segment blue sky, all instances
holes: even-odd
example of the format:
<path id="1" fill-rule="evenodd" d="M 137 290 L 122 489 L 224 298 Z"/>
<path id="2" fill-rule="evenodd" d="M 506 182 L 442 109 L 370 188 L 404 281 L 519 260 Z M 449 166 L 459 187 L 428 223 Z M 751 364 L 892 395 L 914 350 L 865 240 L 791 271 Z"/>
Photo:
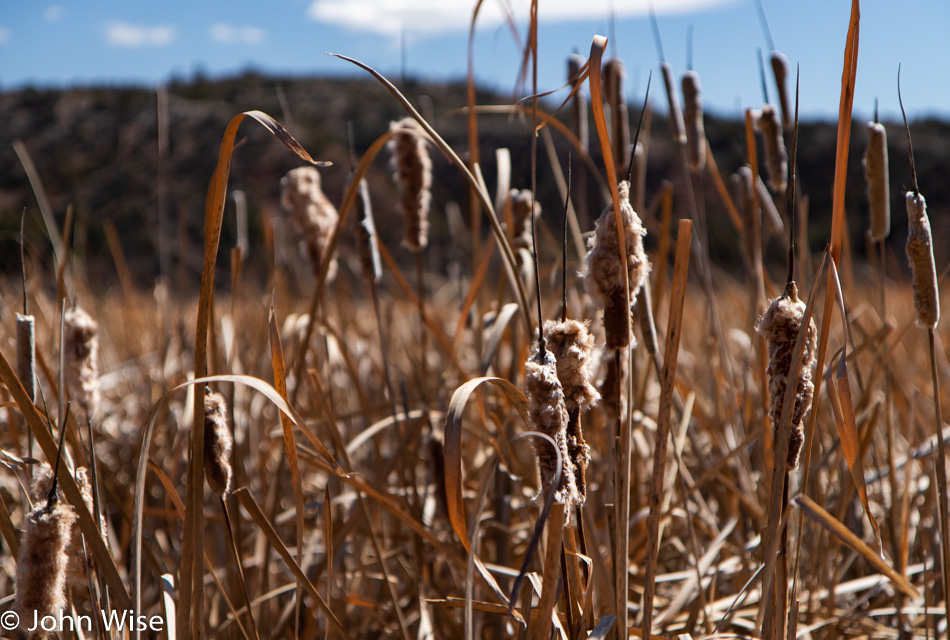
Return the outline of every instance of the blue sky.
<path id="1" fill-rule="evenodd" d="M 158 85 L 173 75 L 189 78 L 198 68 L 210 75 L 232 74 L 247 68 L 293 74 L 358 74 L 358 70 L 323 53 L 328 50 L 355 57 L 398 80 L 404 40 L 406 64 L 411 75 L 440 80 L 464 78 L 466 70 L 466 39 L 474 0 L 275 0 L 265 3 L 247 1 L 169 0 L 148 3 L 111 0 L 0 1 L 0 87 L 8 89 L 28 84 L 63 85 L 97 83 Z M 926 115 L 950 116 L 950 41 L 944 36 L 950 24 L 950 1 L 919 0 L 903 5 L 879 0 L 863 2 L 859 65 L 855 103 L 856 118 L 870 117 L 877 96 L 883 117 L 898 118 L 896 79 L 898 63 L 903 63 L 902 82 L 904 101 L 912 117 Z M 739 115 L 741 108 L 762 104 L 756 48 L 769 49 L 753 0 L 654 0 L 666 56 L 678 76 L 687 66 L 687 30 L 693 29 L 693 66 L 701 77 L 706 108 L 722 115 Z M 593 34 L 616 35 L 609 48 L 626 63 L 628 74 L 627 92 L 632 102 L 641 99 L 648 72 L 659 69 L 648 13 L 648 0 L 540 0 L 539 90 L 557 89 L 564 81 L 566 58 L 574 49 L 587 55 Z M 775 44 L 802 73 L 801 102 L 804 117 L 833 118 L 837 113 L 843 50 L 850 7 L 848 0 L 762 0 Z M 514 36 L 503 19 L 503 6 L 511 6 L 518 20 L 519 39 L 524 39 L 527 0 L 485 0 L 476 36 L 475 63 L 478 81 L 508 92 L 514 87 L 520 59 Z M 662 109 L 662 94 L 657 90 L 653 101 Z"/>

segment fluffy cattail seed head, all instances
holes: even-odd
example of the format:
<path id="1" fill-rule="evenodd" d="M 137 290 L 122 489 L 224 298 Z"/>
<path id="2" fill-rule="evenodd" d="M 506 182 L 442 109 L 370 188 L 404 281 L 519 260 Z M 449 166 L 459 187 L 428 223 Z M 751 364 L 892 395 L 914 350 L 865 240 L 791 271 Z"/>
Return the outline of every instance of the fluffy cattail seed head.
<path id="1" fill-rule="evenodd" d="M 513 229 L 511 234 L 513 238 L 512 248 L 516 250 L 522 248 L 529 250 L 533 250 L 531 221 L 541 216 L 541 207 L 531 191 L 527 189 L 522 190 L 512 189 L 509 194 L 509 201 L 511 208 Z"/>
<path id="2" fill-rule="evenodd" d="M 35 401 L 36 393 L 36 380 L 34 364 L 35 360 L 35 324 L 33 315 L 22 315 L 17 312 L 16 323 L 17 351 L 17 376 L 31 400 Z"/>
<path id="3" fill-rule="evenodd" d="M 790 378 L 794 346 L 803 320 L 806 304 L 798 298 L 796 290 L 792 284 L 791 290 L 772 301 L 758 325 L 757 332 L 766 339 L 769 361 L 767 371 L 770 402 L 769 414 L 777 440 L 785 393 Z M 786 470 L 796 469 L 804 442 L 803 420 L 811 406 L 814 392 L 814 384 L 812 378 L 816 360 L 817 327 L 810 317 L 805 340 L 805 345 L 795 393 L 790 426 L 791 430 L 786 461 Z"/>
<path id="4" fill-rule="evenodd" d="M 769 180 L 769 184 L 773 191 L 780 194 L 785 192 L 787 186 L 788 166 L 788 159 L 784 141 L 782 123 L 774 106 L 767 104 L 757 115 L 756 126 L 762 132 L 766 153 L 766 168 Z"/>
<path id="5" fill-rule="evenodd" d="M 204 462 L 206 478 L 210 487 L 218 496 L 222 497 L 229 492 L 232 475 L 230 457 L 232 446 L 232 437 L 227 423 L 226 408 L 226 401 L 221 394 L 206 389 L 205 400 L 204 445 Z"/>
<path id="6" fill-rule="evenodd" d="M 689 163 L 691 169 L 700 171 L 704 168 L 706 160 L 706 142 L 703 119 L 702 102 L 702 91 L 698 74 L 690 69 L 682 77 L 682 87 L 684 102 L 684 110 L 687 139 L 687 155 Z"/>
<path id="7" fill-rule="evenodd" d="M 626 167 L 628 163 L 628 157 L 630 142 L 630 136 L 627 105 L 623 87 L 623 78 L 625 74 L 623 63 L 618 59 L 614 58 L 607 61 L 604 65 L 602 74 L 604 81 L 604 99 L 609 109 L 612 132 L 611 138 L 614 161 L 617 167 Z"/>
<path id="8" fill-rule="evenodd" d="M 415 253 L 427 247 L 429 226 L 428 217 L 431 199 L 431 175 L 432 167 L 426 143 L 428 138 L 421 126 L 411 117 L 390 124 L 390 130 L 395 132 L 388 144 L 392 157 L 391 164 L 394 174 L 394 179 L 399 186 L 400 198 L 397 208 L 404 216 L 406 228 L 405 246 Z"/>
<path id="9" fill-rule="evenodd" d="M 569 507 L 580 504 L 581 499 L 576 486 L 575 470 L 568 448 L 567 430 L 569 419 L 562 387 L 557 374 L 557 364 L 554 354 L 549 350 L 545 350 L 541 361 L 536 350 L 525 363 L 526 394 L 528 401 L 528 414 L 531 428 L 551 437 L 557 448 L 556 452 L 547 441 L 538 440 L 535 446 L 537 454 L 543 492 L 547 492 L 555 480 L 558 456 L 561 460 L 561 479 L 555 490 L 555 500 Z M 567 518 L 573 509 L 566 509 L 565 514 Z"/>
<path id="10" fill-rule="evenodd" d="M 939 321 L 940 305 L 936 271 L 932 243 L 932 234 L 924 197 L 909 190 L 905 196 L 908 219 L 908 237 L 905 250 L 912 269 L 915 308 L 917 312 L 917 322 L 920 327 L 935 329 Z"/>
<path id="11" fill-rule="evenodd" d="M 870 238 L 877 243 L 883 240 L 889 235 L 890 227 L 889 176 L 886 130 L 882 123 L 868 122 L 869 142 L 864 161 L 866 177 L 868 184 L 868 194 L 870 217 Z"/>
<path id="12" fill-rule="evenodd" d="M 630 338 L 630 312 L 625 303 L 624 281 L 616 217 L 613 206 L 608 206 L 595 223 L 595 235 L 589 240 L 585 280 L 589 292 L 605 309 L 604 319 L 607 347 L 613 349 L 628 346 Z M 638 291 L 650 273 L 650 264 L 643 247 L 643 241 L 646 231 L 629 201 L 629 183 L 624 181 L 619 184 L 619 193 L 626 251 L 631 305 L 634 301 Z"/>
<path id="13" fill-rule="evenodd" d="M 339 218 L 337 210 L 322 191 L 320 174 L 313 166 L 305 166 L 290 171 L 281 180 L 281 204 L 288 215 L 295 230 L 300 236 L 300 250 L 310 263 L 314 274 L 318 274 L 323 259 L 328 248 L 330 238 Z M 338 270 L 335 257 L 329 264 L 326 281 L 331 281 Z"/>
<path id="14" fill-rule="evenodd" d="M 54 497 L 51 501 L 42 500 L 24 519 L 23 532 L 17 561 L 15 610 L 19 612 L 22 630 L 32 626 L 33 617 L 53 616 L 58 619 L 61 614 L 65 615 L 66 599 L 65 591 L 69 558 L 67 551 L 76 517 L 74 510 Z M 58 637 L 56 632 L 44 632 L 39 628 L 27 636 L 34 639 Z"/>
<path id="15" fill-rule="evenodd" d="M 587 410 L 599 401 L 600 396 L 596 388 L 591 384 L 594 363 L 592 353 L 594 345 L 594 335 L 588 331 L 589 322 L 580 322 L 570 319 L 558 322 L 548 320 L 544 325 L 544 334 L 547 346 L 553 354 L 556 360 L 557 376 L 561 384 L 568 411 Z"/>
<path id="16" fill-rule="evenodd" d="M 98 376 L 98 324 L 80 307 L 73 307 L 64 313 L 64 360 L 66 384 L 71 397 L 80 409 L 79 421 L 83 422 L 91 417 L 97 408 L 100 394 Z"/>

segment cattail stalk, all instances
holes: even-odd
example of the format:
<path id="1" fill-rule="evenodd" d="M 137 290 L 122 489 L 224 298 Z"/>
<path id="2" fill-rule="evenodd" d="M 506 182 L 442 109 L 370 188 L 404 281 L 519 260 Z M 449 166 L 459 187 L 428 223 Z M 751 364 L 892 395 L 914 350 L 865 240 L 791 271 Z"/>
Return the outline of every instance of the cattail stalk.
<path id="1" fill-rule="evenodd" d="M 603 72 L 605 101 L 609 110 L 612 131 L 611 140 L 615 166 L 620 167 L 626 167 L 628 163 L 628 157 L 630 142 L 630 132 L 626 99 L 623 89 L 623 80 L 625 73 L 623 64 L 618 58 L 613 58 L 604 64 Z"/>
<path id="2" fill-rule="evenodd" d="M 319 274 L 321 264 L 329 247 L 330 238 L 339 218 L 338 211 L 322 191 L 320 174 L 313 166 L 305 166 L 290 171 L 281 180 L 281 203 L 300 239 L 300 251 L 310 263 L 313 275 Z M 335 257 L 329 265 L 325 282 L 331 282 L 338 271 Z"/>
<path id="3" fill-rule="evenodd" d="M 584 94 L 579 88 L 574 94 L 572 101 L 573 106 L 572 115 L 572 130 L 577 137 L 581 147 L 587 151 L 589 144 L 589 129 L 587 111 L 587 105 Z M 568 82 L 574 83 L 579 79 L 581 70 L 586 63 L 586 58 L 579 54 L 575 53 L 568 57 Z"/>
<path id="4" fill-rule="evenodd" d="M 664 61 L 661 64 L 661 69 L 668 101 L 668 106 L 671 134 L 675 143 L 680 144 L 685 144 L 687 140 L 685 130 L 684 116 L 679 104 L 676 90 L 675 89 L 675 82 L 671 65 Z"/>
<path id="5" fill-rule="evenodd" d="M 604 323 L 606 335 L 606 345 L 608 349 L 620 349 L 630 344 L 630 311 L 626 301 L 624 278 L 616 218 L 613 205 L 609 205 L 595 223 L 595 234 L 589 242 L 585 280 L 588 290 L 604 309 Z M 643 247 L 643 238 L 646 232 L 639 217 L 630 204 L 629 197 L 629 183 L 623 180 L 618 187 L 627 261 L 629 285 L 632 305 L 644 280 L 648 277 L 651 267 Z"/>
<path id="6" fill-rule="evenodd" d="M 20 381 L 31 400 L 35 401 L 36 395 L 35 354 L 35 322 L 33 316 L 17 313 L 16 324 L 17 350 L 17 374 Z"/>
<path id="7" fill-rule="evenodd" d="M 870 219 L 870 239 L 875 242 L 882 242 L 889 234 L 890 226 L 889 174 L 886 129 L 882 124 L 875 122 L 868 122 L 869 139 L 868 146 L 864 161 L 866 178 L 868 183 L 868 195 Z"/>
<path id="8" fill-rule="evenodd" d="M 908 219 L 908 237 L 905 250 L 912 269 L 913 279 L 914 303 L 917 314 L 917 324 L 923 328 L 935 329 L 939 320 L 940 310 L 936 271 L 933 253 L 931 228 L 923 195 L 909 190 L 905 196 Z"/>
<path id="9" fill-rule="evenodd" d="M 691 70 L 684 73 L 682 77 L 682 85 L 687 146 L 687 153 L 690 169 L 694 171 L 702 171 L 705 166 L 706 156 L 706 142 L 703 119 L 702 102 L 702 91 L 698 74 Z"/>
<path id="10" fill-rule="evenodd" d="M 204 461 L 205 473 L 209 486 L 219 497 L 223 497 L 229 492 L 232 475 L 230 456 L 233 442 L 231 433 L 227 423 L 227 410 L 225 398 L 220 394 L 206 388 L 205 397 L 204 448 Z"/>
<path id="11" fill-rule="evenodd" d="M 98 336 L 98 325 L 81 307 L 74 307 L 64 312 L 63 323 L 63 341 L 65 382 L 71 397 L 79 406 L 81 412 L 78 417 L 80 421 L 85 422 L 94 414 L 99 403 L 100 393 L 97 364 L 99 347 Z"/>
<path id="12" fill-rule="evenodd" d="M 427 147 L 427 137 L 417 122 L 411 117 L 390 124 L 390 130 L 394 132 L 388 145 L 392 155 L 391 163 L 394 179 L 399 186 L 400 197 L 397 207 L 404 217 L 406 231 L 404 244 L 411 252 L 418 253 L 427 246 L 429 225 L 428 217 L 431 199 L 432 166 Z"/>
<path id="13" fill-rule="evenodd" d="M 786 82 L 789 72 L 789 64 L 785 55 L 778 51 L 774 50 L 770 52 L 770 62 L 778 91 L 781 110 L 783 127 L 787 129 L 792 125 L 789 99 L 789 95 Z"/>
<path id="14" fill-rule="evenodd" d="M 763 135 L 766 153 L 766 165 L 769 181 L 769 185 L 775 194 L 784 194 L 787 186 L 788 172 L 788 158 L 784 141 L 782 123 L 773 105 L 766 104 L 761 111 L 757 113 L 756 126 Z"/>
<path id="15" fill-rule="evenodd" d="M 513 250 L 524 249 L 531 251 L 533 247 L 532 240 L 532 219 L 537 219 L 541 214 L 541 207 L 531 191 L 527 189 L 521 190 L 511 189 L 509 193 L 509 200 L 512 216 L 512 246 Z"/>

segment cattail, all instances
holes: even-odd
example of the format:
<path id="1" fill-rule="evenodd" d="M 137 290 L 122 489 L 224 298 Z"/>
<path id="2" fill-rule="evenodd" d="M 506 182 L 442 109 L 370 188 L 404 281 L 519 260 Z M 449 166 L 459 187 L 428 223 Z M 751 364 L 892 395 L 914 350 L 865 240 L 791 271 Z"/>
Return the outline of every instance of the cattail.
<path id="1" fill-rule="evenodd" d="M 755 204 L 753 175 L 750 167 L 746 165 L 739 168 L 732 178 L 737 208 L 743 222 L 742 233 L 742 239 L 745 257 L 747 261 L 747 266 L 752 267 L 755 261 L 756 242 L 755 231 L 757 225 L 754 219 L 759 213 L 753 209 Z"/>
<path id="2" fill-rule="evenodd" d="M 595 235 L 589 240 L 585 279 L 588 291 L 604 307 L 604 320 L 607 348 L 614 349 L 628 346 L 630 338 L 630 310 L 625 304 L 626 299 L 618 233 L 615 213 L 612 205 L 607 207 L 595 223 Z M 621 213 L 626 249 L 631 305 L 635 302 L 637 293 L 650 271 L 650 264 L 643 247 L 643 237 L 646 231 L 629 201 L 629 183 L 623 180 L 619 186 Z"/>
<path id="3" fill-rule="evenodd" d="M 87 578 L 88 572 L 83 545 L 83 534 L 80 527 L 73 527 L 66 550 L 68 558 L 67 583 L 75 589 L 85 589 L 87 585 Z M 52 488 L 53 482 L 53 474 L 49 464 L 43 463 L 34 477 L 30 489 L 31 494 L 34 504 L 46 501 Z M 95 517 L 96 513 L 92 483 L 86 467 L 78 467 L 73 475 L 81 494 L 87 510 Z M 100 532 L 105 540 L 108 530 L 105 518 L 100 516 L 99 520 Z M 62 491 L 58 489 L 56 499 L 60 500 L 64 499 Z"/>
<path id="4" fill-rule="evenodd" d="M 300 236 L 300 249 L 311 265 L 313 273 L 317 276 L 329 244 L 330 238 L 339 218 L 337 210 L 322 191 L 320 174 L 313 166 L 305 166 L 289 171 L 281 180 L 281 204 L 288 215 L 295 230 Z M 327 282 L 332 281 L 337 271 L 337 265 L 335 257 L 329 264 L 326 278 Z"/>
<path id="5" fill-rule="evenodd" d="M 908 191 L 905 196 L 908 219 L 908 237 L 905 250 L 912 269 L 914 297 L 918 325 L 925 328 L 935 329 L 939 321 L 940 310 L 936 271 L 933 253 L 931 228 L 923 195 Z"/>
<path id="6" fill-rule="evenodd" d="M 682 88 L 684 101 L 685 123 L 687 138 L 687 156 L 691 170 L 701 171 L 704 167 L 706 160 L 706 142 L 703 119 L 702 102 L 702 92 L 698 74 L 690 69 L 682 77 Z"/>
<path id="7" fill-rule="evenodd" d="M 405 246 L 414 252 L 419 252 L 427 246 L 429 225 L 428 216 L 431 198 L 431 162 L 426 144 L 427 136 L 418 123 L 412 118 L 406 118 L 400 121 L 391 123 L 390 130 L 395 132 L 388 145 L 392 156 L 391 164 L 400 192 L 400 203 L 396 206 L 404 216 L 406 228 Z"/>
<path id="8" fill-rule="evenodd" d="M 73 307 L 64 313 L 64 360 L 66 384 L 71 397 L 78 405 L 81 411 L 80 420 L 89 420 L 98 406 L 100 394 L 98 376 L 98 324 L 80 307 Z"/>
<path id="9" fill-rule="evenodd" d="M 581 90 L 579 88 L 574 95 L 573 101 L 572 130 L 578 138 L 581 148 L 587 150 L 589 139 L 589 132 L 586 100 Z M 586 63 L 586 59 L 582 55 L 575 53 L 568 57 L 568 82 L 575 83 L 580 77 L 581 70 Z"/>
<path id="10" fill-rule="evenodd" d="M 32 626 L 34 615 L 38 619 L 52 615 L 57 621 L 67 605 L 65 591 L 69 558 L 67 550 L 76 516 L 75 512 L 70 506 L 59 501 L 55 495 L 48 500 L 40 503 L 24 518 L 23 532 L 17 561 L 15 610 L 19 612 L 23 629 Z M 46 632 L 38 628 L 26 636 L 33 639 L 58 638 L 56 631 Z"/>
<path id="11" fill-rule="evenodd" d="M 561 475 L 560 482 L 555 491 L 555 500 L 571 508 L 582 503 L 577 489 L 574 466 L 568 448 L 567 430 L 569 419 L 564 393 L 557 374 L 557 364 L 554 354 L 546 348 L 543 352 L 543 361 L 539 361 L 536 349 L 525 363 L 526 395 L 528 399 L 528 414 L 531 428 L 547 435 L 555 442 L 557 453 L 547 441 L 538 441 L 536 448 L 543 493 L 547 492 L 555 481 L 558 456 L 561 460 Z M 567 519 L 572 509 L 567 508 L 564 513 Z"/>
<path id="12" fill-rule="evenodd" d="M 617 167 L 626 167 L 628 163 L 628 157 L 630 142 L 630 137 L 627 104 L 623 89 L 624 66 L 619 59 L 614 58 L 606 62 L 603 67 L 604 89 L 604 99 L 607 104 L 610 114 L 612 133 L 611 137 L 614 160 Z"/>
<path id="13" fill-rule="evenodd" d="M 761 111 L 757 113 L 756 126 L 762 132 L 766 153 L 766 167 L 769 179 L 769 185 L 775 193 L 783 194 L 787 188 L 788 159 L 784 142 L 782 123 L 773 105 L 766 104 Z"/>
<path id="14" fill-rule="evenodd" d="M 792 358 L 797 335 L 801 327 L 806 305 L 798 297 L 796 288 L 793 283 L 783 295 L 771 301 L 757 328 L 757 332 L 764 337 L 767 343 L 769 362 L 767 370 L 770 401 L 769 414 L 777 441 L 783 407 L 785 392 L 791 372 Z M 791 418 L 790 435 L 786 463 L 786 471 L 796 469 L 804 442 L 803 421 L 812 403 L 814 388 L 812 377 L 816 359 L 817 330 L 814 320 L 810 318 L 808 326 Z"/>
<path id="15" fill-rule="evenodd" d="M 364 178 L 360 181 L 358 193 L 362 214 L 358 229 L 358 241 L 360 262 L 365 277 L 375 282 L 380 279 L 382 272 L 381 260 L 379 251 L 377 235 L 367 182 Z"/>
<path id="16" fill-rule="evenodd" d="M 544 324 L 544 333 L 547 344 L 555 358 L 557 376 L 561 386 L 568 415 L 568 423 L 566 432 L 568 455 L 575 473 L 575 482 L 581 504 L 586 501 L 586 472 L 590 459 L 590 450 L 584 439 L 580 415 L 599 401 L 600 395 L 590 381 L 593 374 L 592 350 L 594 345 L 594 336 L 588 330 L 588 323 L 574 320 L 565 320 L 560 322 L 549 321 Z"/>
<path id="17" fill-rule="evenodd" d="M 790 105 L 786 81 L 789 71 L 789 64 L 785 55 L 778 51 L 773 50 L 770 54 L 770 62 L 778 91 L 781 110 L 783 127 L 786 129 L 792 127 Z"/>
<path id="18" fill-rule="evenodd" d="M 204 445 L 204 462 L 205 472 L 209 486 L 218 496 L 223 497 L 228 493 L 232 476 L 232 470 L 230 459 L 232 444 L 232 437 L 227 423 L 225 398 L 220 394 L 206 389 L 205 400 Z"/>
<path id="19" fill-rule="evenodd" d="M 533 194 L 529 189 L 522 190 L 512 189 L 509 194 L 509 201 L 511 208 L 513 225 L 512 234 L 513 239 L 512 248 L 516 250 L 522 248 L 529 250 L 533 250 L 531 219 L 537 219 L 541 214 L 541 208 Z"/>
<path id="20" fill-rule="evenodd" d="M 36 380 L 34 364 L 35 360 L 35 324 L 33 315 L 22 315 L 17 312 L 16 323 L 17 355 L 17 375 L 31 401 L 35 401 L 36 393 Z"/>
<path id="21" fill-rule="evenodd" d="M 868 122 L 869 142 L 864 161 L 866 177 L 868 182 L 868 194 L 870 218 L 870 236 L 873 241 L 878 242 L 882 241 L 889 235 L 890 224 L 889 175 L 886 130 L 882 123 Z"/>
<path id="22" fill-rule="evenodd" d="M 686 138 L 684 118 L 678 100 L 672 68 L 667 62 L 661 62 L 661 68 L 668 100 L 668 105 L 671 133 L 675 143 L 686 144 L 687 138 Z"/>

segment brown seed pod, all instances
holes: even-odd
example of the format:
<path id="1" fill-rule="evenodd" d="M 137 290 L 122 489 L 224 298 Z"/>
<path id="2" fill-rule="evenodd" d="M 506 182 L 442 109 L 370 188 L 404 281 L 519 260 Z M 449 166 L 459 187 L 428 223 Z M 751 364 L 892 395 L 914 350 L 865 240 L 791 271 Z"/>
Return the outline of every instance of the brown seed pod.
<path id="1" fill-rule="evenodd" d="M 757 115 L 756 126 L 762 132 L 766 153 L 766 168 L 769 180 L 769 185 L 775 193 L 783 194 L 787 188 L 788 166 L 788 159 L 784 141 L 782 123 L 774 106 L 767 104 Z"/>
<path id="2" fill-rule="evenodd" d="M 687 139 L 687 155 L 689 163 L 691 169 L 700 171 L 705 167 L 706 157 L 706 142 L 703 119 L 702 102 L 702 91 L 698 74 L 694 71 L 686 71 L 682 77 L 682 86 L 684 105 L 685 124 Z"/>
<path id="3" fill-rule="evenodd" d="M 413 118 L 406 118 L 390 124 L 390 130 L 395 132 L 387 146 L 392 154 L 391 164 L 394 179 L 399 186 L 400 201 L 397 207 L 404 217 L 406 227 L 405 246 L 415 253 L 427 247 L 429 226 L 428 217 L 431 199 L 431 161 L 426 144 L 428 139 L 424 131 Z"/>
<path id="4" fill-rule="evenodd" d="M 292 225 L 300 237 L 300 250 L 310 263 L 314 274 L 318 273 L 328 247 L 331 236 L 339 218 L 337 210 L 322 191 L 320 174 L 313 166 L 305 166 L 290 171 L 281 180 L 281 204 L 291 220 Z M 335 257 L 329 264 L 326 281 L 331 282 L 337 271 L 337 265 Z"/>
<path id="5" fill-rule="evenodd" d="M 572 116 L 572 130 L 578 138 L 580 145 L 583 149 L 587 149 L 589 140 L 589 131 L 586 98 L 579 88 L 574 94 Z M 573 83 L 579 79 L 581 70 L 586 63 L 586 59 L 582 55 L 575 53 L 569 56 L 568 61 L 568 82 Z"/>
<path id="6" fill-rule="evenodd" d="M 608 107 L 612 131 L 611 140 L 615 166 L 620 167 L 626 167 L 628 163 L 628 157 L 630 142 L 630 136 L 627 105 L 623 87 L 623 80 L 625 73 L 623 64 L 619 59 L 613 58 L 604 63 L 603 71 L 604 85 L 604 100 Z"/>
<path id="7" fill-rule="evenodd" d="M 538 441 L 535 446 L 537 454 L 543 492 L 547 492 L 555 480 L 558 456 L 560 455 L 562 467 L 561 479 L 555 491 L 555 500 L 569 507 L 582 503 L 577 489 L 575 469 L 569 452 L 567 432 L 569 418 L 562 387 L 557 375 L 557 366 L 554 354 L 549 350 L 544 350 L 543 361 L 539 362 L 536 349 L 525 363 L 525 375 L 529 422 L 532 429 L 548 435 L 556 444 L 557 452 L 545 441 Z M 567 519 L 573 509 L 568 508 L 564 512 Z"/>
<path id="8" fill-rule="evenodd" d="M 788 129 L 792 126 L 789 96 L 786 83 L 789 72 L 789 64 L 785 55 L 778 51 L 773 50 L 770 54 L 770 61 L 778 90 L 780 105 L 782 113 L 782 121 L 784 129 Z"/>
<path id="9" fill-rule="evenodd" d="M 684 117 L 678 101 L 674 78 L 672 68 L 667 62 L 661 62 L 661 69 L 668 101 L 668 106 L 671 134 L 675 143 L 686 144 L 687 140 L 685 130 Z"/>
<path id="10" fill-rule="evenodd" d="M 760 214 L 755 208 L 753 173 L 750 167 L 746 165 L 739 168 L 732 178 L 737 208 L 743 222 L 742 233 L 742 242 L 747 266 L 751 268 L 755 264 L 756 246 L 755 228 L 759 227 L 754 218 Z"/>
<path id="11" fill-rule="evenodd" d="M 48 615 L 58 619 L 60 615 L 69 615 L 64 610 L 67 604 L 65 592 L 69 562 L 68 547 L 77 515 L 74 510 L 54 497 L 51 501 L 42 500 L 23 520 L 23 532 L 17 561 L 15 610 L 20 613 L 21 629 L 25 630 L 32 625 L 35 616 L 38 620 Z M 25 636 L 33 639 L 58 638 L 56 631 L 47 633 L 39 628 Z"/>
<path id="12" fill-rule="evenodd" d="M 870 236 L 873 241 L 878 242 L 882 241 L 889 235 L 890 227 L 889 174 L 886 129 L 881 123 L 869 122 L 868 127 L 869 138 L 868 147 L 864 161 L 866 178 L 868 182 L 868 195 L 870 218 Z"/>
<path id="13" fill-rule="evenodd" d="M 206 389 L 205 403 L 204 438 L 204 462 L 206 478 L 210 487 L 217 495 L 222 497 L 229 492 L 232 475 L 232 470 L 230 459 L 232 444 L 232 437 L 227 423 L 226 408 L 226 401 L 221 394 Z"/>
<path id="14" fill-rule="evenodd" d="M 905 250 L 912 269 L 914 300 L 918 325 L 924 328 L 935 329 L 939 321 L 940 306 L 935 263 L 933 253 L 931 228 L 923 195 L 908 191 L 905 195 L 906 206 L 908 215 L 908 235 Z"/>
<path id="15" fill-rule="evenodd" d="M 97 363 L 98 357 L 98 324 L 80 307 L 73 307 L 64 313 L 64 360 L 66 384 L 71 397 L 80 409 L 78 420 L 83 423 L 93 415 L 98 405 L 100 394 Z"/>
<path id="16" fill-rule="evenodd" d="M 588 290 L 604 309 L 604 319 L 607 347 L 613 349 L 626 347 L 631 339 L 629 307 L 625 305 L 624 281 L 615 211 L 612 205 L 607 207 L 595 223 L 595 234 L 589 241 L 586 265 L 585 281 Z M 646 231 L 629 201 L 629 183 L 624 181 L 619 184 L 619 194 L 626 249 L 631 306 L 635 301 L 637 293 L 650 272 L 650 264 L 643 247 L 643 241 Z"/>
<path id="17" fill-rule="evenodd" d="M 803 320 L 806 304 L 798 298 L 796 288 L 792 285 L 791 290 L 771 302 L 757 327 L 757 332 L 766 339 L 769 361 L 767 369 L 769 397 L 769 414 L 777 440 L 785 393 L 790 375 L 795 342 Z M 816 360 L 817 327 L 810 317 L 793 407 L 790 427 L 791 431 L 786 462 L 786 471 L 797 468 L 804 441 L 803 420 L 811 406 L 814 392 L 814 384 L 812 378 Z"/>
<path id="18" fill-rule="evenodd" d="M 30 399 L 35 401 L 36 393 L 35 356 L 35 324 L 33 315 L 22 315 L 17 312 L 16 323 L 17 353 L 17 375 Z"/>

